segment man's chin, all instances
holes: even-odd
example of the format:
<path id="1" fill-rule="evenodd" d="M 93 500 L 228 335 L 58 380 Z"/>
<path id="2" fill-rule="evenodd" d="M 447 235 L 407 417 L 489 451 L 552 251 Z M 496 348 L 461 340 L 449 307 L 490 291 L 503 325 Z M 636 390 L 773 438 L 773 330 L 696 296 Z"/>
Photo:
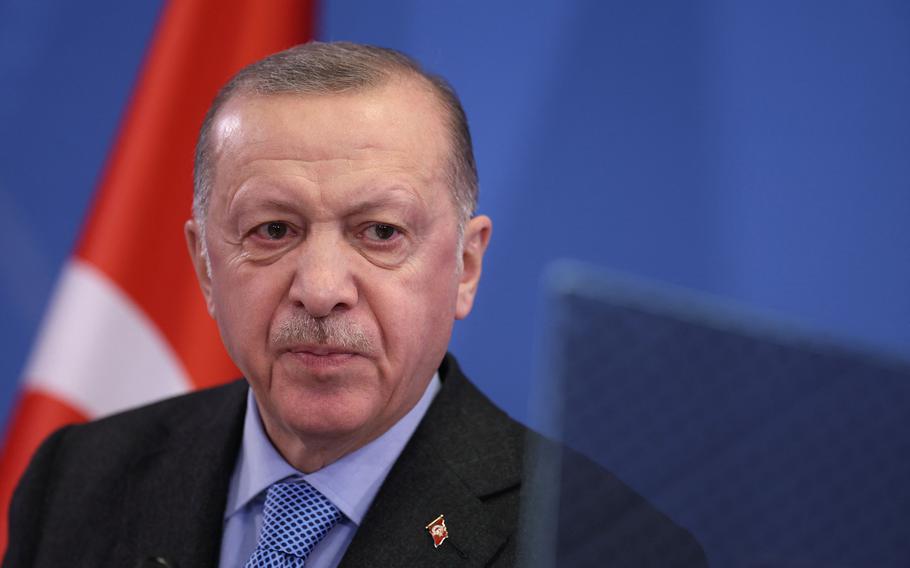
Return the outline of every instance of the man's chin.
<path id="1" fill-rule="evenodd" d="M 295 392 L 273 399 L 271 420 L 263 415 L 264 422 L 276 425 L 281 432 L 271 432 L 272 428 L 266 427 L 272 441 L 285 457 L 301 451 L 324 452 L 328 454 L 343 454 L 355 450 L 375 437 L 370 430 L 377 410 L 374 400 L 363 393 L 340 392 L 328 393 L 320 389 L 313 389 L 309 392 L 301 392 L 295 388 Z"/>

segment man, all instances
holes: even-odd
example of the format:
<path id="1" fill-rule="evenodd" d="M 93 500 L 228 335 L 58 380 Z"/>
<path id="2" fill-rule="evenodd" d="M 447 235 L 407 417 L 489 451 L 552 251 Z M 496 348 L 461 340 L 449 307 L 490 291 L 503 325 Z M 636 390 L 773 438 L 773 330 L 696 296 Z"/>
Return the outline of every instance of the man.
<path id="1" fill-rule="evenodd" d="M 189 249 L 208 308 L 246 381 L 186 396 L 54 434 L 39 450 L 15 495 L 10 514 L 10 547 L 3 566 L 304 566 L 512 566 L 519 553 L 519 503 L 531 480 L 523 465 L 525 430 L 498 410 L 470 385 L 446 351 L 454 322 L 470 313 L 492 227 L 490 218 L 476 214 L 477 180 L 466 119 L 456 96 L 443 80 L 426 74 L 410 59 L 391 50 L 355 45 L 311 43 L 276 54 L 241 71 L 218 95 L 203 125 L 196 155 L 194 216 L 185 226 Z M 695 540 L 610 475 L 576 459 L 580 470 L 597 472 L 590 491 L 608 508 L 591 518 L 599 560 L 630 564 L 699 565 L 704 558 Z M 552 447 L 532 436 L 536 447 Z"/>

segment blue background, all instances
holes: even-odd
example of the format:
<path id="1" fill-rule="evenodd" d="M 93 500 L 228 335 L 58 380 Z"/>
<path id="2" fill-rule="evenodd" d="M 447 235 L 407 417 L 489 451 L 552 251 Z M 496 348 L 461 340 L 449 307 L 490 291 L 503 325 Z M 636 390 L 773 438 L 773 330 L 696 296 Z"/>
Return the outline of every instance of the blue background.
<path id="1" fill-rule="evenodd" d="M 471 377 L 512 415 L 528 420 L 528 393 L 537 376 L 544 315 L 541 288 L 543 268 L 554 258 L 573 257 L 652 279 L 704 291 L 882 351 L 910 356 L 910 3 L 895 0 L 645 1 L 461 1 L 457 2 L 328 0 L 320 6 L 319 38 L 377 43 L 404 50 L 451 80 L 462 97 L 472 125 L 481 177 L 481 210 L 494 218 L 494 235 L 475 312 L 457 327 L 453 348 Z M 7 414 L 54 283 L 75 242 L 161 6 L 160 2 L 1 0 L 0 5 L 0 227 L 3 261 L 0 265 L 0 417 Z"/>

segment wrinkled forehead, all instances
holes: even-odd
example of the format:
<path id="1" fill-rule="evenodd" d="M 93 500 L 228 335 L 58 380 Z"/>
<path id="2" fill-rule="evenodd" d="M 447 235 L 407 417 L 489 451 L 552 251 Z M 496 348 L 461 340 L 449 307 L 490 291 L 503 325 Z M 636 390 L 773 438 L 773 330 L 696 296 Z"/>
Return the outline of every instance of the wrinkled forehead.
<path id="1" fill-rule="evenodd" d="M 211 149 L 217 163 L 226 157 L 237 157 L 245 153 L 270 152 L 290 159 L 298 158 L 319 160 L 341 155 L 348 151 L 365 150 L 395 153 L 427 169 L 440 170 L 449 163 L 452 150 L 452 142 L 445 108 L 423 78 L 395 78 L 378 86 L 344 93 L 314 94 L 285 93 L 260 95 L 239 93 L 228 100 L 216 116 L 212 126 Z"/>
<path id="2" fill-rule="evenodd" d="M 380 88 L 351 93 L 308 95 L 292 94 L 237 96 L 224 105 L 212 123 L 212 200 L 216 211 L 226 212 L 242 187 L 259 194 L 267 187 L 291 187 L 299 183 L 304 187 L 332 191 L 321 195 L 336 204 L 358 199 L 354 192 L 379 190 L 397 186 L 406 188 L 424 204 L 446 202 L 439 211 L 457 212 L 452 186 L 451 149 L 450 132 L 440 104 L 432 93 L 408 83 L 393 83 Z"/>

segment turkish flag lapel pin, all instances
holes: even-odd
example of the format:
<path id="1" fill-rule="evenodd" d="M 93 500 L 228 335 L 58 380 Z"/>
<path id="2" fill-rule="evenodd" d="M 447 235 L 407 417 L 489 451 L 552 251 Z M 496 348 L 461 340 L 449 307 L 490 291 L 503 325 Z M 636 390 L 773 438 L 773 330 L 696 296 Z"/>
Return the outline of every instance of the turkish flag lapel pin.
<path id="1" fill-rule="evenodd" d="M 433 540 L 434 548 L 438 548 L 449 536 L 444 517 L 441 513 L 437 518 L 432 521 L 425 527 Z"/>

